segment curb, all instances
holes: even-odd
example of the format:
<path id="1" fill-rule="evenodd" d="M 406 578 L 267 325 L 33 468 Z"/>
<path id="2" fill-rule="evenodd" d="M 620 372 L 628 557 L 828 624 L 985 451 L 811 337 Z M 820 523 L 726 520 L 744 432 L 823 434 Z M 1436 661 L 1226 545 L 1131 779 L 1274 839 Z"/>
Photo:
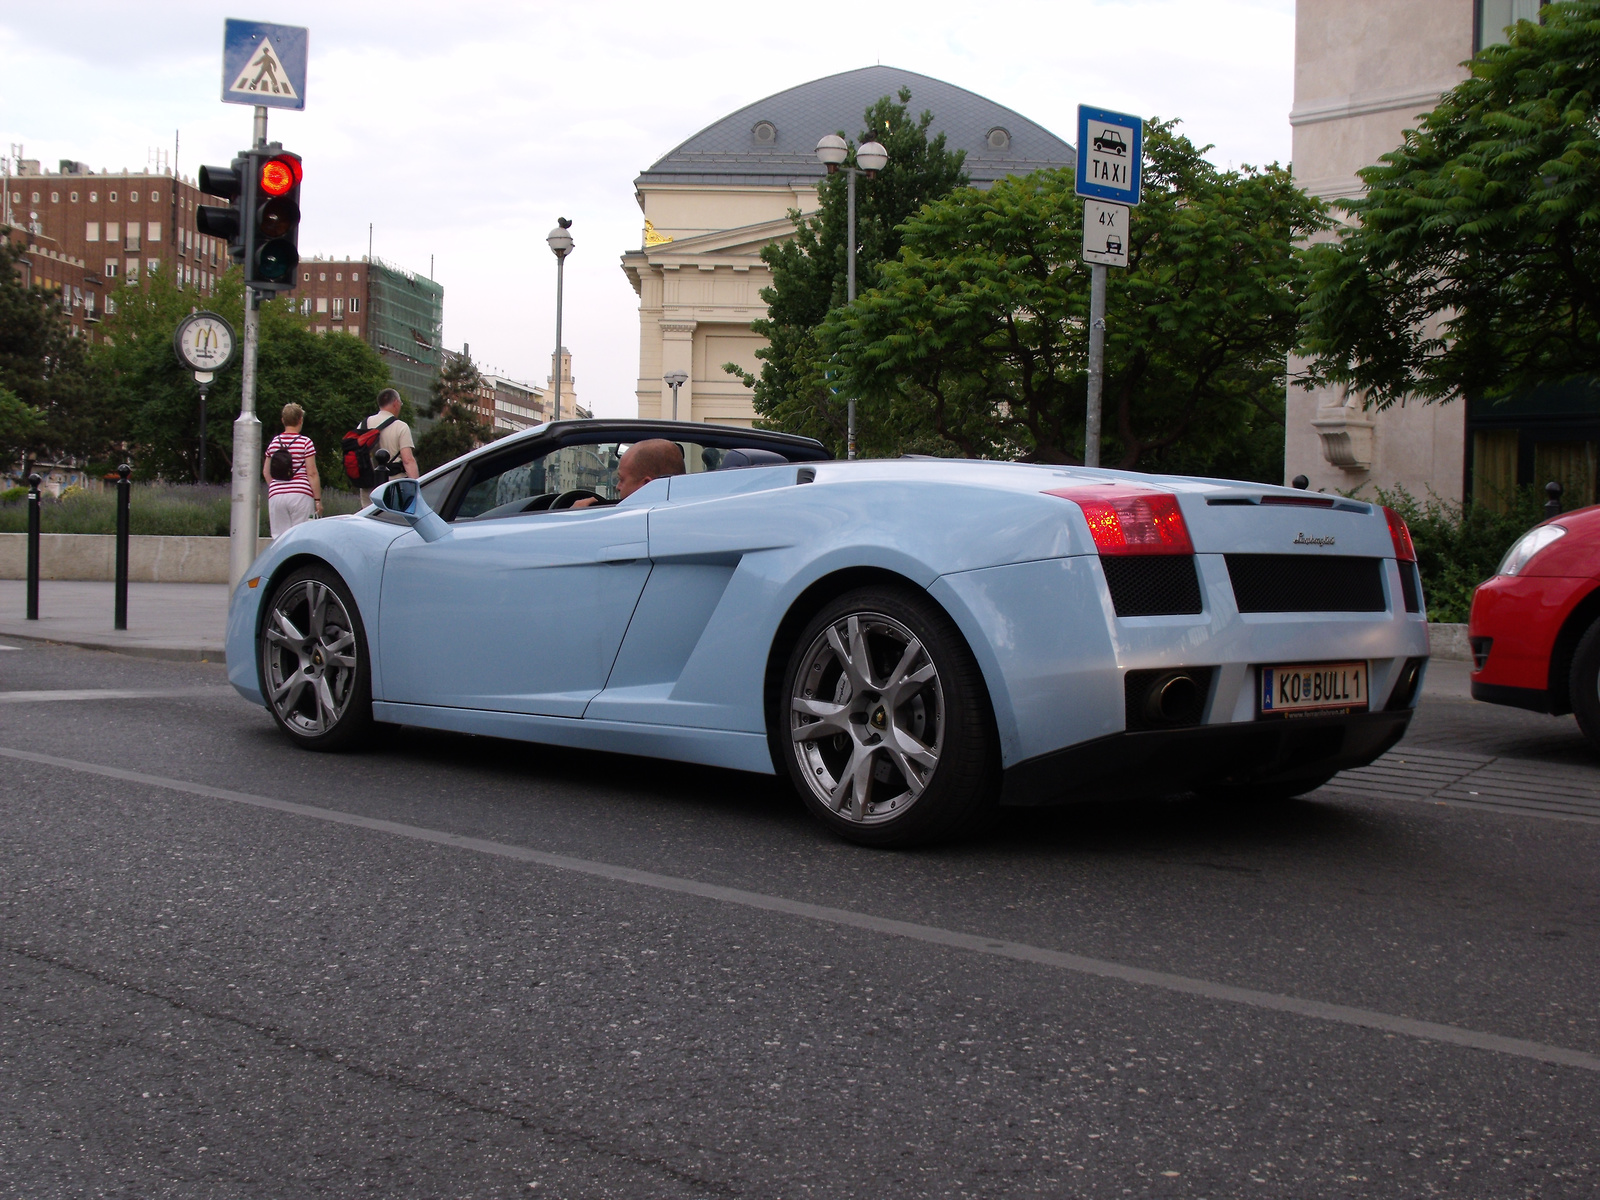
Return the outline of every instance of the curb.
<path id="1" fill-rule="evenodd" d="M 156 660 L 186 662 L 225 663 L 225 653 L 223 648 L 160 646 L 121 643 L 68 637 L 16 633 L 0 629 L 0 639 L 24 642 L 40 645 L 66 646 Z"/>

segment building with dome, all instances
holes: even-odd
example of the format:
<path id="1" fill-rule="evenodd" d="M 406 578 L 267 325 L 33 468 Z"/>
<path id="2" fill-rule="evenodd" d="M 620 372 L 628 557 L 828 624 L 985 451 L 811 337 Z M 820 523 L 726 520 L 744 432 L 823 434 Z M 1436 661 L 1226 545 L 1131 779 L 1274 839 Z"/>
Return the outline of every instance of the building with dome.
<path id="1" fill-rule="evenodd" d="M 819 208 L 817 187 L 825 171 L 813 153 L 819 137 L 840 131 L 853 138 L 859 131 L 864 111 L 879 99 L 909 88 L 911 113 L 933 112 L 932 134 L 944 133 L 949 150 L 965 150 L 965 168 L 974 187 L 986 187 L 1005 176 L 1076 164 L 1073 146 L 1029 119 L 966 89 L 917 73 L 879 65 L 826 77 L 777 93 L 730 114 L 692 136 L 638 176 L 634 187 L 644 218 L 641 248 L 623 255 L 622 265 L 640 298 L 640 372 L 637 391 L 640 418 L 673 417 L 673 400 L 662 376 L 678 369 L 689 375 L 678 396 L 679 419 L 749 425 L 755 417 L 748 388 L 722 368 L 729 361 L 758 372 L 756 353 L 765 343 L 750 327 L 766 313 L 759 294 L 772 277 L 759 255 L 763 246 L 792 235 L 791 208 L 810 215 Z"/>

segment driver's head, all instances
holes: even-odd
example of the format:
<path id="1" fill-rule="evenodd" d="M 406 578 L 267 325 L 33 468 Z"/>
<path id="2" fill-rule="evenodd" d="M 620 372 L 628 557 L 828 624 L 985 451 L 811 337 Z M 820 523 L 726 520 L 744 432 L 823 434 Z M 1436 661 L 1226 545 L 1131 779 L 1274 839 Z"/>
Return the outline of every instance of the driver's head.
<path id="1" fill-rule="evenodd" d="M 618 468 L 619 499 L 624 499 L 654 479 L 685 474 L 685 465 L 682 451 L 676 443 L 666 439 L 650 439 L 633 444 L 620 458 Z"/>

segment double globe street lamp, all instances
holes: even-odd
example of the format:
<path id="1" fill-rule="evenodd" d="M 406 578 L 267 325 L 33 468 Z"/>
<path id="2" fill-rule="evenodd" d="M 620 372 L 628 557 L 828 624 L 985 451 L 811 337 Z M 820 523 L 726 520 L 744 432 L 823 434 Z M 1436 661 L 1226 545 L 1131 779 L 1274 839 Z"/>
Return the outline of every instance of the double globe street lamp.
<path id="1" fill-rule="evenodd" d="M 816 145 L 816 154 L 830 175 L 842 170 L 847 174 L 847 299 L 851 303 L 856 297 L 856 176 L 864 172 L 870 179 L 887 164 L 889 156 L 885 146 L 875 141 L 868 141 L 857 148 L 854 167 L 844 165 L 849 157 L 849 147 L 844 138 L 836 134 L 827 134 Z M 852 460 L 857 457 L 856 428 L 856 401 L 853 397 L 848 400 L 847 433 L 847 457 Z"/>
<path id="2" fill-rule="evenodd" d="M 562 216 L 545 240 L 558 261 L 555 340 L 556 348 L 554 362 L 553 421 L 561 420 L 561 384 L 562 314 L 564 274 L 564 260 L 574 247 L 574 240 L 569 231 L 572 221 Z"/>

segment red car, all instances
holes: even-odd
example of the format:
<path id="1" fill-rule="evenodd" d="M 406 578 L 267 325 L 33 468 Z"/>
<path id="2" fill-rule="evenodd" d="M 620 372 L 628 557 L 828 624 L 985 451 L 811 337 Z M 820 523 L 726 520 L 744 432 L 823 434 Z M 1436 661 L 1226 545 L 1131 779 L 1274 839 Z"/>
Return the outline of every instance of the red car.
<path id="1" fill-rule="evenodd" d="M 1494 576 L 1475 590 L 1468 630 L 1474 662 L 1470 690 L 1475 699 L 1559 715 L 1574 713 L 1585 736 L 1600 748 L 1600 505 L 1556 516 L 1533 528 L 1511 547 Z"/>

